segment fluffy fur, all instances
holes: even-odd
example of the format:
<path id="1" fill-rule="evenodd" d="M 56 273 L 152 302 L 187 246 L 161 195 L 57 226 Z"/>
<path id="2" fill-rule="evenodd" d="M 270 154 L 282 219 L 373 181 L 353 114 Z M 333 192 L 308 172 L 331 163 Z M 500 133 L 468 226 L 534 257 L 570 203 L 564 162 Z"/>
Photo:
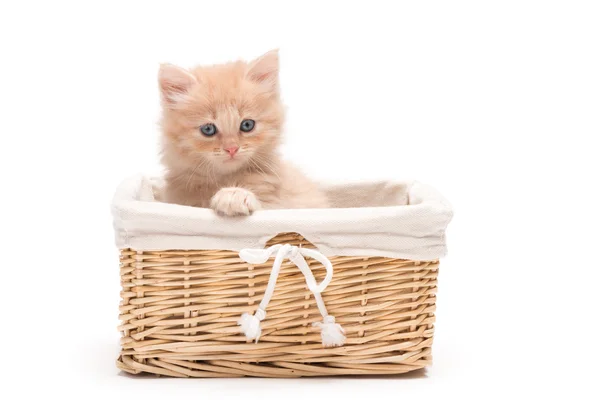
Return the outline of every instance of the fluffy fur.
<path id="1" fill-rule="evenodd" d="M 291 165 L 280 159 L 278 151 L 284 119 L 284 110 L 280 99 L 278 76 L 279 68 L 278 51 L 271 51 L 249 63 L 239 61 L 227 64 L 203 67 L 187 70 L 168 64 L 160 66 L 159 81 L 163 107 L 162 130 L 162 161 L 166 169 L 164 200 L 171 203 L 201 207 L 211 207 L 220 214 L 230 216 L 247 215 L 260 208 L 316 208 L 328 206 L 327 199 L 317 186 Z M 209 138 L 200 132 L 201 125 L 212 123 L 217 127 L 217 134 Z M 247 118 L 255 121 L 255 128 L 249 133 L 240 131 L 240 123 Z M 233 157 L 226 149 L 239 148 Z"/>

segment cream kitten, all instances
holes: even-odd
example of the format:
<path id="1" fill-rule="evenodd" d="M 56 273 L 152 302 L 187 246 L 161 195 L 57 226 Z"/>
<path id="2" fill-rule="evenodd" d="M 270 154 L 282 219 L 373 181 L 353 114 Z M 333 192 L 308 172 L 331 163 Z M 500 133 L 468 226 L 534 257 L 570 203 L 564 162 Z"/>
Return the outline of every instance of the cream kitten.
<path id="1" fill-rule="evenodd" d="M 274 50 L 249 63 L 240 61 L 227 64 L 195 68 L 189 71 L 170 64 L 162 65 L 159 72 L 159 80 L 163 109 L 162 128 L 163 132 L 162 161 L 166 168 L 164 201 L 171 203 L 211 208 L 220 214 L 229 216 L 248 215 L 259 208 L 320 208 L 329 206 L 326 197 L 317 186 L 291 165 L 281 160 L 277 152 L 284 119 L 284 110 L 279 94 L 278 72 L 279 68 L 278 52 Z"/>

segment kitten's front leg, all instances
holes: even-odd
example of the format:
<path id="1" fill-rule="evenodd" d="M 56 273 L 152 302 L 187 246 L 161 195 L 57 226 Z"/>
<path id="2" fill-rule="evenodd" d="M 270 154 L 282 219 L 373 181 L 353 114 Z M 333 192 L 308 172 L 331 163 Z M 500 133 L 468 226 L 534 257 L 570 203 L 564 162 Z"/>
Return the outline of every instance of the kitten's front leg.
<path id="1" fill-rule="evenodd" d="M 212 209 L 216 211 L 219 214 L 227 216 L 238 216 L 249 215 L 256 210 L 260 208 L 260 203 L 252 191 L 237 187 L 231 187 L 229 188 L 221 188 L 212 198 L 210 204 Z"/>

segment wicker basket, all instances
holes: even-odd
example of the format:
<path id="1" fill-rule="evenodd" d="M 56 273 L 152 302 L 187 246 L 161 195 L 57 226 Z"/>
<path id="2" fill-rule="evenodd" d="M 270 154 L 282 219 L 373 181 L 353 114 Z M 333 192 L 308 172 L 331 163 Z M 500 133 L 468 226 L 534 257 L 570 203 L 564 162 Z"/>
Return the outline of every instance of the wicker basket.
<path id="1" fill-rule="evenodd" d="M 258 266 L 241 261 L 237 251 L 217 250 L 183 250 L 139 251 L 130 248 L 121 250 L 120 271 L 122 288 L 120 312 L 121 352 L 117 362 L 119 368 L 131 374 L 148 373 L 176 377 L 292 377 L 333 375 L 400 374 L 430 366 L 437 282 L 438 260 L 416 261 L 383 257 L 329 256 L 335 275 L 322 295 L 328 311 L 345 330 L 346 340 L 344 346 L 327 348 L 322 346 L 319 328 L 312 325 L 321 321 L 321 315 L 302 272 L 291 261 L 284 261 L 262 327 L 261 341 L 248 340 L 241 332 L 237 322 L 243 312 L 253 313 L 264 295 L 273 266 L 273 258 Z M 272 238 L 267 245 L 286 244 L 307 248 L 315 247 L 297 233 L 282 233 Z M 317 282 L 326 276 L 325 267 L 313 259 L 306 259 Z"/>

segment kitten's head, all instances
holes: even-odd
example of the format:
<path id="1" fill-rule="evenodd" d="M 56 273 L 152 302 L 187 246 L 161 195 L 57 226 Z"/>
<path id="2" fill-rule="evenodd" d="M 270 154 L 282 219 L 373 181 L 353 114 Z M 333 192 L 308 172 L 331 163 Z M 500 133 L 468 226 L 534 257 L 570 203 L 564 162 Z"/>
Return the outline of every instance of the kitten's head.
<path id="1" fill-rule="evenodd" d="M 249 63 L 241 61 L 227 64 L 203 67 L 187 70 L 170 64 L 162 65 L 159 72 L 159 80 L 163 109 L 163 161 L 167 167 L 179 169 L 197 169 L 211 168 L 211 173 L 220 174 L 231 173 L 268 155 L 277 147 L 283 122 L 283 108 L 279 96 L 278 72 L 279 68 L 278 52 L 274 50 Z"/>

